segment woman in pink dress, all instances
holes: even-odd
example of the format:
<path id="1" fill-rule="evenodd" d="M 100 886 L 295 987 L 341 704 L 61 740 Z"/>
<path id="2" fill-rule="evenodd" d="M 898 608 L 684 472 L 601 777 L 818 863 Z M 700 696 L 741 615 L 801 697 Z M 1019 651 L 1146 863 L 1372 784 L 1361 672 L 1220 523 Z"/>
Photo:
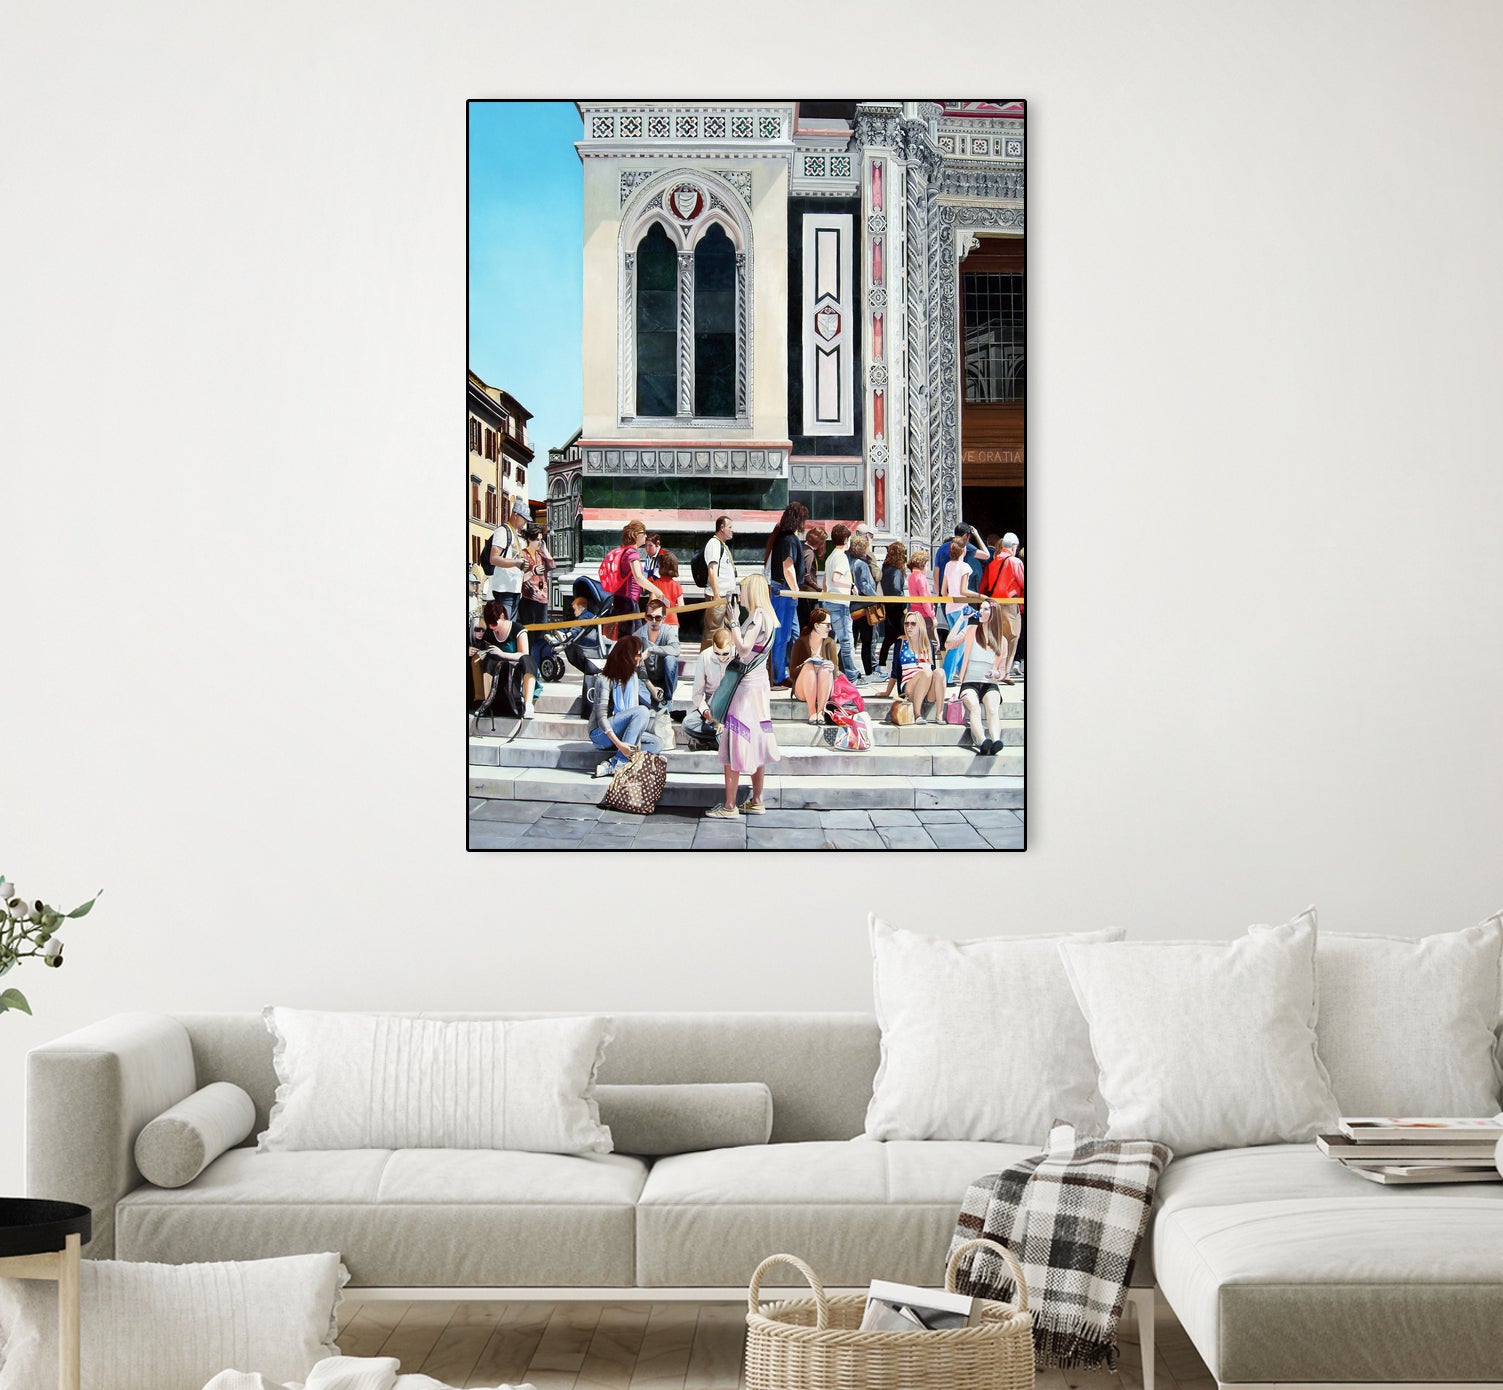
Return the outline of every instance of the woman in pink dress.
<path id="1" fill-rule="evenodd" d="M 781 758 L 774 734 L 770 703 L 770 682 L 765 658 L 754 669 L 742 677 L 727 711 L 718 751 L 724 773 L 725 801 L 708 809 L 706 817 L 730 819 L 764 812 L 763 789 L 766 764 Z M 756 573 L 741 582 L 741 600 L 749 612 L 741 631 L 730 629 L 737 657 L 746 664 L 767 656 L 778 626 L 766 578 Z M 738 808 L 735 803 L 741 774 L 751 776 L 752 796 Z"/>

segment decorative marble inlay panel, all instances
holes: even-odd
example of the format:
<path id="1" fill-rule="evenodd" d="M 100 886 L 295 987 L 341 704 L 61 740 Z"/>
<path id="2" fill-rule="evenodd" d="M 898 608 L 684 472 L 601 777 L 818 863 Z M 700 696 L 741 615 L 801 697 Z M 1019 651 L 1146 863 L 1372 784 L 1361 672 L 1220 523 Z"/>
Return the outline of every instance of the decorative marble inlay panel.
<path id="1" fill-rule="evenodd" d="M 790 489 L 804 491 L 857 491 L 865 486 L 865 466 L 859 462 L 843 463 L 801 463 L 795 460 L 790 463 Z"/>
<path id="2" fill-rule="evenodd" d="M 806 154 L 803 157 L 803 173 L 805 177 L 814 178 L 824 178 L 826 169 L 826 161 L 824 155 Z"/>
<path id="3" fill-rule="evenodd" d="M 775 448 L 635 447 L 627 445 L 588 446 L 583 452 L 583 471 L 588 476 L 737 476 L 783 478 L 788 476 L 789 453 L 786 449 Z"/>
<path id="4" fill-rule="evenodd" d="M 615 133 L 615 118 L 610 116 L 595 116 L 591 124 L 591 133 L 593 138 L 612 138 Z"/>
<path id="5" fill-rule="evenodd" d="M 733 139 L 753 139 L 754 129 L 753 122 L 751 116 L 733 116 L 731 120 L 731 134 Z"/>
<path id="6" fill-rule="evenodd" d="M 622 138 L 631 139 L 640 139 L 643 129 L 643 121 L 640 115 L 626 115 L 621 117 L 619 127 Z"/>
<path id="7" fill-rule="evenodd" d="M 676 117 L 675 124 L 675 135 L 681 139 L 697 138 L 699 127 L 698 117 L 691 114 L 681 114 Z"/>
<path id="8" fill-rule="evenodd" d="M 666 115 L 656 115 L 649 118 L 648 125 L 648 135 L 650 139 L 658 140 L 670 138 L 670 121 Z"/>
<path id="9" fill-rule="evenodd" d="M 758 139 L 777 139 L 781 133 L 782 125 L 780 118 L 771 116 L 761 117 L 758 123 Z"/>
<path id="10" fill-rule="evenodd" d="M 705 116 L 703 125 L 705 139 L 717 140 L 724 139 L 726 132 L 726 119 L 722 116 Z"/>
<path id="11" fill-rule="evenodd" d="M 843 178 L 848 178 L 852 176 L 852 161 L 850 155 L 837 155 L 830 158 L 830 173 L 832 177 Z"/>

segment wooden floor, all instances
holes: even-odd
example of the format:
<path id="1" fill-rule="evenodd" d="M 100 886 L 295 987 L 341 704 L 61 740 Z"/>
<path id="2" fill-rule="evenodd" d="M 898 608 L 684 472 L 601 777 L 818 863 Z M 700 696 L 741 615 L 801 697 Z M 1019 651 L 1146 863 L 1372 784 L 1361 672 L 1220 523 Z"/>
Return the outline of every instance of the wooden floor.
<path id="1" fill-rule="evenodd" d="M 340 1350 L 348 1356 L 397 1356 L 405 1373 L 421 1372 L 453 1387 L 490 1387 L 505 1383 L 531 1382 L 539 1390 L 737 1390 L 741 1383 L 745 1304 L 642 1303 L 568 1304 L 458 1302 L 358 1303 L 358 1294 L 340 1308 Z M 1169 1309 L 1160 1305 L 1157 1322 L 1157 1390 L 1215 1390 L 1215 1382 Z M 1136 1332 L 1128 1315 L 1123 1331 L 1120 1373 L 1039 1372 L 1037 1390 L 1141 1390 Z"/>

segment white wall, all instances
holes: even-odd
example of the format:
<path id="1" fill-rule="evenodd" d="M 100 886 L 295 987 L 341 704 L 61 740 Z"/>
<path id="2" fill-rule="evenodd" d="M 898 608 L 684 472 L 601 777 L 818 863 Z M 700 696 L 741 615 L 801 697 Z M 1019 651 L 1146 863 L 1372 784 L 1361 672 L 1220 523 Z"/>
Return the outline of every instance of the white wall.
<path id="1" fill-rule="evenodd" d="M 713 48 L 677 7 L 537 7 L 363 3 L 117 6 L 20 0 L 0 49 L 1 247 L 0 870 L 64 904 L 107 888 L 95 916 L 71 928 L 65 969 L 17 971 L 38 1016 L 0 1016 L 0 1192 L 20 1190 L 23 1053 L 113 1009 L 251 1008 L 270 1001 L 355 1007 L 861 1008 L 869 998 L 862 923 L 869 907 L 953 933 L 1121 925 L 1139 933 L 1227 935 L 1318 902 L 1327 929 L 1414 932 L 1463 927 L 1503 904 L 1503 590 L 1497 580 L 1503 473 L 1497 443 L 1503 340 L 1503 8 L 1486 3 L 969 5 L 849 12 L 823 36 L 769 10 Z M 629 92 L 1029 97 L 1031 226 L 1030 847 L 1026 855 L 653 857 L 672 887 L 648 889 L 621 864 L 467 854 L 459 673 L 464 334 L 464 98 Z"/>

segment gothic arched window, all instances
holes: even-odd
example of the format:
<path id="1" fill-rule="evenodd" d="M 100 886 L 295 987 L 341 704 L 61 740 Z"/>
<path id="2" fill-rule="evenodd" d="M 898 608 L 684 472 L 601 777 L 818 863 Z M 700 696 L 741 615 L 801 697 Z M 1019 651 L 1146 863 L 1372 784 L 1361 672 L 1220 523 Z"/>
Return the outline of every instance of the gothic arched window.
<path id="1" fill-rule="evenodd" d="M 621 423 L 660 426 L 704 423 L 749 425 L 752 400 L 751 360 L 753 340 L 752 229 L 745 191 L 710 177 L 675 169 L 641 184 L 623 208 L 618 240 L 619 344 L 618 402 Z"/>
<path id="2" fill-rule="evenodd" d="M 676 251 L 663 227 L 655 222 L 636 245 L 637 286 L 636 299 L 636 413 L 645 416 L 673 416 L 677 408 L 677 367 L 678 283 Z"/>
<path id="3" fill-rule="evenodd" d="M 731 417 L 735 415 L 736 383 L 736 252 L 733 244 L 721 226 L 712 224 L 694 248 L 694 415 L 704 418 Z"/>

